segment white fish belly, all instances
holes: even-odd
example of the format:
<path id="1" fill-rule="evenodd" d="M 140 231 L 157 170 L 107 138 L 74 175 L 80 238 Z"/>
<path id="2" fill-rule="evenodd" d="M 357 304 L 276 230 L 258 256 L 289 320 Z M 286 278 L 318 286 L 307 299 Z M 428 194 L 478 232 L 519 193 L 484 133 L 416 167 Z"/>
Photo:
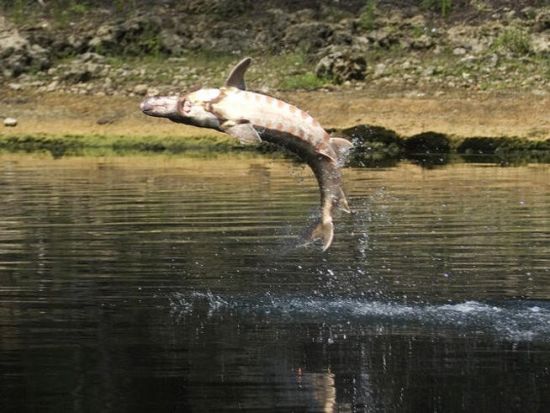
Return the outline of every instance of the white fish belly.
<path id="1" fill-rule="evenodd" d="M 314 146 L 319 146 L 329 139 L 328 135 L 318 122 L 305 112 L 283 101 L 264 95 L 256 93 L 236 90 L 228 92 L 226 96 L 218 102 L 213 105 L 216 112 L 226 119 L 238 122 L 243 121 L 250 122 L 256 127 L 276 130 L 293 135 L 308 142 Z"/>

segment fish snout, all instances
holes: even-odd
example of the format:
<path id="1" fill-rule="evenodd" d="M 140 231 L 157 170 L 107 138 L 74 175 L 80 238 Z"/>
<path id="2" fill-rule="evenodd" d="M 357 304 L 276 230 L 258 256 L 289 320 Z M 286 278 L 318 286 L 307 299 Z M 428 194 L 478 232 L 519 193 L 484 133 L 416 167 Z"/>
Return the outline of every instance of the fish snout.
<path id="1" fill-rule="evenodd" d="M 145 114 L 150 116 L 159 117 L 169 117 L 173 116 L 177 114 L 177 106 L 179 98 L 176 96 L 153 96 L 147 98 L 140 103 L 140 110 Z"/>
<path id="2" fill-rule="evenodd" d="M 154 107 L 150 102 L 148 98 L 140 103 L 140 110 L 145 113 L 152 111 Z"/>

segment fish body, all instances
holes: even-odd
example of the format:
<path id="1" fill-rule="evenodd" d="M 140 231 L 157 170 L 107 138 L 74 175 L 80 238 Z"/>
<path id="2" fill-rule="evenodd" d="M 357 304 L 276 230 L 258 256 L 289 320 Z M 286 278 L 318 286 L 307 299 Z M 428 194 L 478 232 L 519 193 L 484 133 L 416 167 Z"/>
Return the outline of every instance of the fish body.
<path id="1" fill-rule="evenodd" d="M 351 146 L 347 139 L 331 137 L 313 117 L 295 106 L 270 96 L 246 90 L 244 73 L 252 61 L 248 58 L 241 61 L 232 71 L 223 87 L 219 88 L 205 88 L 180 96 L 157 96 L 148 98 L 142 102 L 140 108 L 147 115 L 167 118 L 175 122 L 219 130 L 237 138 L 242 144 L 253 144 L 266 141 L 285 147 L 299 156 L 312 168 L 319 185 L 321 196 L 321 216 L 318 222 L 310 228 L 305 236 L 305 242 L 321 240 L 324 251 L 331 245 L 333 237 L 333 209 L 337 207 L 349 213 L 347 201 L 341 187 L 341 178 L 340 169 Z"/>

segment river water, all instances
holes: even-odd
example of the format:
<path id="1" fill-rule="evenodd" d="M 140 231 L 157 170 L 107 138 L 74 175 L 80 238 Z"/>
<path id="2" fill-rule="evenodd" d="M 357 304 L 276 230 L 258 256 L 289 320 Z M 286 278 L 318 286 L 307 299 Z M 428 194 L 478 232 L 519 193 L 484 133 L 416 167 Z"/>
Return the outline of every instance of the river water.
<path id="1" fill-rule="evenodd" d="M 325 254 L 314 248 L 295 248 L 296 238 L 314 218 L 319 200 L 315 182 L 309 169 L 287 160 L 238 155 L 205 158 L 157 156 L 143 157 L 80 157 L 55 159 L 30 155 L 0 155 L 0 411 L 149 412 L 417 412 L 492 411 L 543 412 L 550 408 L 550 165 L 499 166 L 459 163 L 428 169 L 407 162 L 391 168 L 345 169 L 344 180 L 353 214 L 337 216 L 334 244 Z"/>

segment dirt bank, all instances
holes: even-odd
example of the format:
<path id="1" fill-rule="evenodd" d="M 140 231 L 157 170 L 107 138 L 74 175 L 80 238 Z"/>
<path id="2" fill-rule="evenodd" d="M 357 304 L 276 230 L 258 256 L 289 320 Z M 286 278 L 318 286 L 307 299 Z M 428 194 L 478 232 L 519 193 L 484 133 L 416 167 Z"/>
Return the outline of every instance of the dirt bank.
<path id="1" fill-rule="evenodd" d="M 550 96 L 540 96 L 528 93 L 501 94 L 466 91 L 451 91 L 438 96 L 429 96 L 427 92 L 414 92 L 413 96 L 388 93 L 383 96 L 380 92 L 365 90 L 342 90 L 333 92 L 323 91 L 281 93 L 281 97 L 307 110 L 327 128 L 341 128 L 361 124 L 377 125 L 394 130 L 403 137 L 427 131 L 435 131 L 457 137 L 486 136 L 505 136 L 536 140 L 550 139 Z M 51 94 L 26 94 L 7 92 L 0 100 L 0 116 L 17 118 L 17 127 L 0 126 L 0 136 L 35 134 L 62 135 L 66 134 L 79 135 L 97 134 L 101 135 L 186 137 L 200 135 L 222 135 L 217 133 L 174 124 L 165 120 L 146 117 L 139 112 L 138 105 L 141 98 L 120 96 L 86 96 Z"/>

